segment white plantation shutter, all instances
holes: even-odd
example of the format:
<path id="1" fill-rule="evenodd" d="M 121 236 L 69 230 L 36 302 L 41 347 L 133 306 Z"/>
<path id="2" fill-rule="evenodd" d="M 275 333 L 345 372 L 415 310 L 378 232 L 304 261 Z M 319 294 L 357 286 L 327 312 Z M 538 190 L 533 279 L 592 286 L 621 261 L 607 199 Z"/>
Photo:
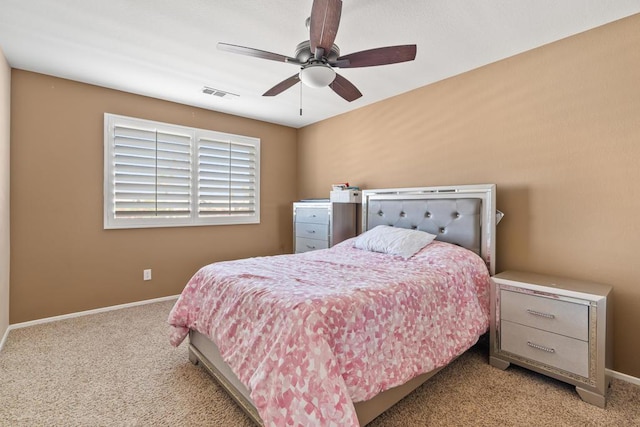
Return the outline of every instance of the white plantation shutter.
<path id="1" fill-rule="evenodd" d="M 156 216 L 183 217 L 191 217 L 192 183 L 192 161 L 191 146 L 192 138 L 188 135 L 180 135 L 157 132 L 157 142 L 156 197 Z"/>
<path id="2" fill-rule="evenodd" d="M 259 223 L 259 139 L 120 116 L 105 113 L 105 228 L 125 228 L 225 224 Z"/>
<path id="3" fill-rule="evenodd" d="M 158 217 L 189 217 L 191 210 L 191 139 L 189 135 L 172 134 L 154 130 L 138 129 L 115 125 L 114 130 L 114 145 L 113 149 L 114 161 L 114 214 L 115 218 Z"/>
<path id="4" fill-rule="evenodd" d="M 200 216 L 223 216 L 233 215 L 250 216 L 256 213 L 256 193 L 257 151 L 254 145 L 211 139 L 203 137 L 198 140 L 198 167 L 200 172 L 198 179 L 198 211 Z"/>

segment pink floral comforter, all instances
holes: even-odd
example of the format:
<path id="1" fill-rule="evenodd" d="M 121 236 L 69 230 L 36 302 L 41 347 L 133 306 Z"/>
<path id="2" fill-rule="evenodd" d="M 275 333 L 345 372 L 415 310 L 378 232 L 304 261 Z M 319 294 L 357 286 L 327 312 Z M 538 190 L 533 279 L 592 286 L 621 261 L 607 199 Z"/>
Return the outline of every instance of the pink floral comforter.
<path id="1" fill-rule="evenodd" d="M 489 310 L 489 274 L 483 261 L 470 251 L 446 243 L 432 242 L 410 259 L 354 249 L 352 239 L 328 249 L 301 254 L 255 258 L 215 263 L 204 267 L 191 278 L 169 316 L 171 345 L 178 346 L 192 329 L 199 331 L 216 343 L 224 359 L 247 388 L 266 426 L 302 425 L 357 426 L 358 422 L 352 402 L 367 400 L 381 392 L 448 363 L 475 343 L 488 328 Z"/>

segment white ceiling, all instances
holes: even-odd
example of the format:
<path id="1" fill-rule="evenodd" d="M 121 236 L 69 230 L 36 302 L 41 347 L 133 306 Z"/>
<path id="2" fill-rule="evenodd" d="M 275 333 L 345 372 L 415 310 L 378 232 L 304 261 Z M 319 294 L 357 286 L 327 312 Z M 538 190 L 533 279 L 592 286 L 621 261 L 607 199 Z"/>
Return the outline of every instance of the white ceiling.
<path id="1" fill-rule="evenodd" d="M 309 38 L 304 22 L 311 10 L 311 0 L 0 0 L 0 44 L 11 67 L 55 76 L 298 128 L 464 72 L 621 18 L 640 12 L 639 0 L 344 0 L 339 30 L 335 41 L 343 55 L 372 48 L 401 44 L 418 44 L 416 61 L 385 66 L 336 70 L 359 88 L 364 96 L 349 104 L 328 88 L 302 88 L 303 116 L 299 115 L 301 97 L 299 84 L 275 97 L 261 97 L 266 90 L 298 71 L 295 65 L 243 56 L 217 50 L 216 42 L 225 42 L 292 56 L 298 43 Z M 201 93 L 204 85 L 240 95 L 222 98 Z"/>

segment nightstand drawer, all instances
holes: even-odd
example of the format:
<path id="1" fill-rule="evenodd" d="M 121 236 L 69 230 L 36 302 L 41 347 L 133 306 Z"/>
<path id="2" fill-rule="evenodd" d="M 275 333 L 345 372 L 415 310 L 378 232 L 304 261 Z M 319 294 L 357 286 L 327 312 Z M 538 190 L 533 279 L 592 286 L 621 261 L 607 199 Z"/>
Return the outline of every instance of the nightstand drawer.
<path id="1" fill-rule="evenodd" d="M 328 225 L 324 224 L 304 223 L 299 222 L 295 224 L 295 234 L 297 237 L 301 237 L 317 239 L 322 240 L 328 240 Z"/>
<path id="2" fill-rule="evenodd" d="M 325 249 L 329 247 L 328 240 L 310 239 L 311 238 L 296 237 L 296 249 L 297 253 L 300 253 L 320 249 Z"/>
<path id="3" fill-rule="evenodd" d="M 329 224 L 329 212 L 327 208 L 308 208 L 297 208 L 295 211 L 295 219 L 296 223 L 308 223 L 325 224 Z"/>
<path id="4" fill-rule="evenodd" d="M 588 342 L 588 317 L 589 309 L 587 305 L 523 293 L 501 290 L 500 295 L 500 313 L 501 319 L 578 339 Z"/>
<path id="5" fill-rule="evenodd" d="M 503 320 L 501 324 L 501 348 L 505 351 L 569 372 L 588 378 L 589 374 L 589 355 L 587 342 L 548 332 Z"/>

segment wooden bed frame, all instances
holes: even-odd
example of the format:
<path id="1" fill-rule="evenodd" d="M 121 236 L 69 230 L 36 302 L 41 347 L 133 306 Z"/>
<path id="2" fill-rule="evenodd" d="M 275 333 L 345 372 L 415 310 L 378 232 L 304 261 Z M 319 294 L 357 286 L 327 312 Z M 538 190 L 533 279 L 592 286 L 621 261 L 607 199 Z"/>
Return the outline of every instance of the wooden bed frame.
<path id="1" fill-rule="evenodd" d="M 362 230 L 368 230 L 380 224 L 423 230 L 437 235 L 437 240 L 458 244 L 475 252 L 483 258 L 491 275 L 495 274 L 495 231 L 497 222 L 501 219 L 502 214 L 496 210 L 495 184 L 442 187 L 402 188 L 363 191 L 362 214 Z M 256 424 L 264 425 L 249 395 L 249 391 L 239 380 L 222 358 L 216 345 L 206 336 L 192 329 L 189 334 L 189 359 L 192 363 L 202 365 L 230 395 Z M 416 377 L 404 384 L 381 393 L 364 402 L 353 402 L 361 426 L 366 425 L 441 370 L 442 367 Z"/>

